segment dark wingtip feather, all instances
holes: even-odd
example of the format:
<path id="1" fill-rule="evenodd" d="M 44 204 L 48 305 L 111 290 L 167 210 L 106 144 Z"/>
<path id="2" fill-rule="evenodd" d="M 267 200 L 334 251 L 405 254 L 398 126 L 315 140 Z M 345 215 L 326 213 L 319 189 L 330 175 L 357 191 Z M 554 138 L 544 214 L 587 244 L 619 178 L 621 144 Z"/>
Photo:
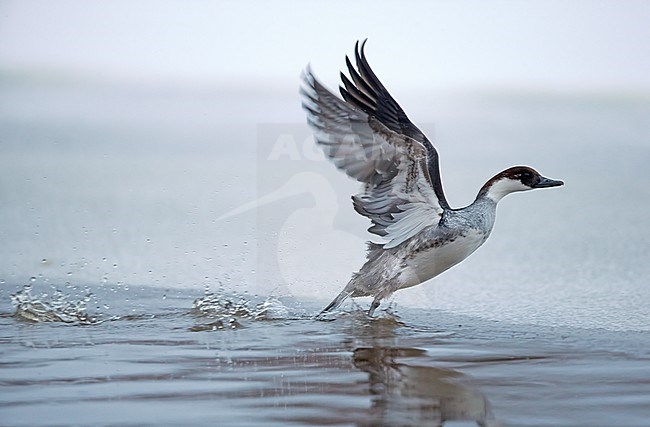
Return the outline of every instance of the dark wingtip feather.
<path id="1" fill-rule="evenodd" d="M 348 56 L 346 56 L 346 65 L 349 73 L 351 77 L 359 91 L 363 92 L 366 96 L 372 100 L 372 104 L 376 106 L 378 95 L 374 88 L 365 80 L 362 78 L 352 64 Z"/>
<path id="2" fill-rule="evenodd" d="M 362 53 L 364 52 L 366 43 L 368 40 L 367 36 L 365 39 L 364 38 L 361 44 L 361 49 Z"/>
<path id="3" fill-rule="evenodd" d="M 345 88 L 340 86 L 339 89 L 339 91 L 342 97 L 345 101 L 349 103 L 354 104 L 354 101 L 349 93 Z"/>
<path id="4" fill-rule="evenodd" d="M 381 93 L 386 92 L 384 87 L 375 74 L 372 70 L 366 58 L 365 53 L 365 40 L 360 49 L 357 41 L 355 48 L 355 58 L 357 67 L 362 78 L 367 81 L 376 93 Z"/>
<path id="5" fill-rule="evenodd" d="M 358 89 L 347 77 L 342 71 L 340 76 L 345 88 L 345 90 L 349 96 L 349 100 L 346 96 L 342 91 L 341 93 L 345 100 L 360 108 L 369 114 L 374 113 L 375 107 L 375 103 L 363 92 Z"/>

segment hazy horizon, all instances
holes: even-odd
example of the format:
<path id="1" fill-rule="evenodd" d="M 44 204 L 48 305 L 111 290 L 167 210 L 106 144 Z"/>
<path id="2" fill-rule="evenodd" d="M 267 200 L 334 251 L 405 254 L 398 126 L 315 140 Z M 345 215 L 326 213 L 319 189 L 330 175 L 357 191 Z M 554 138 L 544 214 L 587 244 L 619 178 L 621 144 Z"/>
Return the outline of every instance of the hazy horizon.
<path id="1" fill-rule="evenodd" d="M 337 85 L 338 71 L 344 67 L 344 54 L 352 54 L 355 41 L 368 37 L 367 55 L 377 71 L 393 90 L 525 88 L 532 90 L 554 90 L 650 92 L 650 3 L 641 1 L 565 2 L 554 1 L 510 2 L 416 2 L 407 4 L 358 2 L 296 5 L 287 1 L 265 3 L 247 2 L 132 2 L 89 3 L 73 0 L 59 1 L 54 8 L 44 1 L 0 1 L 0 70 L 4 72 L 38 73 L 155 85 L 234 85 L 238 87 L 294 87 L 300 72 L 308 62 L 327 84 Z"/>

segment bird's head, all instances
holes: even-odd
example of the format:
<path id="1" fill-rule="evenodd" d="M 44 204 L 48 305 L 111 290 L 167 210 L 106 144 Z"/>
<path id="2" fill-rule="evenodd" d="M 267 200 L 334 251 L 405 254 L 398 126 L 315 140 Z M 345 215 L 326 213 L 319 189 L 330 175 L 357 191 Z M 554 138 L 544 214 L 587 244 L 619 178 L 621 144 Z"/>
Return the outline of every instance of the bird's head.
<path id="1" fill-rule="evenodd" d="M 508 194 L 515 192 L 524 191 L 540 188 L 554 187 L 563 185 L 564 181 L 550 179 L 543 176 L 533 169 L 526 166 L 515 166 L 502 171 L 486 182 L 479 192 L 479 196 L 483 196 L 491 199 L 497 202 Z"/>

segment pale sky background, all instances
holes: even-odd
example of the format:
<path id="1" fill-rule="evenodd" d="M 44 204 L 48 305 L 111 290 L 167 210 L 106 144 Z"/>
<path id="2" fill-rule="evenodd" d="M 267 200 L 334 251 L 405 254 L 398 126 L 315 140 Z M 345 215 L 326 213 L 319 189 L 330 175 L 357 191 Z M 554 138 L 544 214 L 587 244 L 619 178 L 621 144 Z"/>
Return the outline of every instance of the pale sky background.
<path id="1" fill-rule="evenodd" d="M 337 70 L 344 66 L 343 55 L 352 52 L 354 41 L 369 36 L 368 55 L 388 86 L 397 90 L 414 88 L 483 89 L 506 88 L 563 91 L 568 90 L 650 92 L 650 1 L 431 1 L 427 2 L 317 1 L 110 1 L 104 2 L 69 0 L 53 1 L 0 1 L 0 69 L 6 73 L 70 75 L 76 78 L 123 80 L 134 83 L 219 85 L 243 88 L 294 88 L 301 69 L 310 62 L 327 83 L 337 84 Z"/>

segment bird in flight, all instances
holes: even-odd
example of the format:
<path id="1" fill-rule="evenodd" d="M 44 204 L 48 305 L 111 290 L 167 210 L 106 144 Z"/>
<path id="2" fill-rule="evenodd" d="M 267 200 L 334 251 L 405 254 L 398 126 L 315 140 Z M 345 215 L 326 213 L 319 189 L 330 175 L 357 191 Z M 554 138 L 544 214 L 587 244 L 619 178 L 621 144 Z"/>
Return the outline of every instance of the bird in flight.
<path id="1" fill-rule="evenodd" d="M 372 316 L 383 300 L 398 290 L 414 286 L 433 278 L 465 259 L 486 241 L 494 225 L 497 204 L 506 194 L 534 189 L 561 186 L 564 182 L 544 177 L 528 166 L 515 166 L 498 173 L 483 185 L 473 203 L 460 209 L 451 208 L 446 199 L 441 181 L 438 153 L 426 136 L 412 123 L 369 66 L 364 50 L 366 42 L 356 43 L 354 57 L 356 68 L 346 55 L 346 61 L 349 77 L 342 73 L 341 99 L 319 82 L 308 67 L 303 74 L 303 83 L 301 87 L 302 103 L 317 143 L 335 166 L 363 184 L 361 192 L 352 197 L 354 209 L 373 223 L 368 231 L 383 238 L 381 243 L 368 242 L 367 261 L 352 277 L 340 294 L 322 311 L 321 315 L 338 307 L 349 297 L 374 296 L 367 315 Z"/>

